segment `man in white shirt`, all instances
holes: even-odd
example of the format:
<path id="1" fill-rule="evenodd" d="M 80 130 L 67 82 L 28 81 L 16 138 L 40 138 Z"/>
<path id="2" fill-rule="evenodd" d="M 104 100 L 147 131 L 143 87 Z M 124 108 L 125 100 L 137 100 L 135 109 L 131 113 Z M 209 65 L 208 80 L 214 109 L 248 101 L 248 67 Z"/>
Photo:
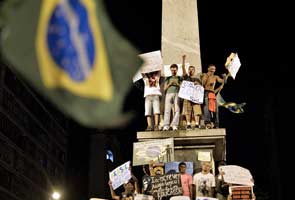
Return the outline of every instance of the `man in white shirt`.
<path id="1" fill-rule="evenodd" d="M 211 163 L 209 162 L 202 162 L 202 171 L 198 173 L 193 176 L 193 183 L 196 187 L 196 197 L 213 197 L 214 193 L 215 182 L 215 178 L 213 174 L 210 173 L 211 167 Z"/>

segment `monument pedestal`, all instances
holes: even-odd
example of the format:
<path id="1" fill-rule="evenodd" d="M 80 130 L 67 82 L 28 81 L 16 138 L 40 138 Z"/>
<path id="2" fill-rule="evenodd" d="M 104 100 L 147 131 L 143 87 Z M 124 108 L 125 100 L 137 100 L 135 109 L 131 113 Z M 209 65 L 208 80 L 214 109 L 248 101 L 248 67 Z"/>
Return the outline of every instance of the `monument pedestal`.
<path id="1" fill-rule="evenodd" d="M 226 138 L 225 140 L 226 133 L 226 129 L 197 129 L 193 130 L 189 130 L 167 131 L 155 131 L 141 132 L 137 132 L 137 138 L 139 142 L 169 138 L 173 138 L 174 142 L 174 161 L 190 161 L 194 162 L 194 168 L 195 172 L 199 171 L 201 166 L 200 167 L 200 162 L 198 158 L 199 152 L 210 152 L 212 159 L 212 164 L 214 165 L 214 161 L 226 160 Z M 214 172 L 214 166 L 213 167 L 213 174 Z"/>

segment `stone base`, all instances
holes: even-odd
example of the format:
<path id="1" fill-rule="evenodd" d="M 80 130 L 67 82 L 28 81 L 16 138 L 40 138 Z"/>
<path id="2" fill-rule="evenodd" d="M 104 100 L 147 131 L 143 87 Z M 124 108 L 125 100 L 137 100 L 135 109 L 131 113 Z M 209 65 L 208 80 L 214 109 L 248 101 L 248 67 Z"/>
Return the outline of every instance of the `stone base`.
<path id="1" fill-rule="evenodd" d="M 141 132 L 137 132 L 137 138 L 139 142 L 144 141 L 161 139 L 170 138 L 174 138 L 174 155 L 175 161 L 193 161 L 195 165 L 195 170 L 199 170 L 200 166 L 200 162 L 198 159 L 198 152 L 201 151 L 211 152 L 211 155 L 213 155 L 213 161 L 220 161 L 222 160 L 226 160 L 226 138 L 225 140 L 226 133 L 226 129 L 197 129 L 193 130 L 189 130 L 167 131 L 155 131 Z M 213 166 L 213 174 L 214 172 L 214 166 Z"/>

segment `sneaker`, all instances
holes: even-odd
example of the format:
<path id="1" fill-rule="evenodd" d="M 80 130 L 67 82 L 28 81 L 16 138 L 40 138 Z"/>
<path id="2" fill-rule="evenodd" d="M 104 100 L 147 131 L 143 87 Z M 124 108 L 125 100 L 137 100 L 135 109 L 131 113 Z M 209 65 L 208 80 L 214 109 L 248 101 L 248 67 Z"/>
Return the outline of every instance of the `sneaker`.
<path id="1" fill-rule="evenodd" d="M 168 126 L 164 126 L 163 129 L 163 131 L 168 131 L 169 129 L 169 127 Z"/>
<path id="2" fill-rule="evenodd" d="M 178 130 L 177 126 L 173 126 L 172 129 L 174 131 Z"/>
<path id="3" fill-rule="evenodd" d="M 187 125 L 186 128 L 186 130 L 192 130 L 192 129 L 191 125 Z"/>
<path id="4" fill-rule="evenodd" d="M 206 126 L 204 125 L 199 125 L 199 128 L 202 129 L 206 129 Z"/>
<path id="5" fill-rule="evenodd" d="M 199 129 L 200 127 L 199 123 L 198 125 L 197 123 L 194 127 L 194 129 Z"/>
<path id="6" fill-rule="evenodd" d="M 206 129 L 212 129 L 212 128 L 211 124 L 206 124 Z"/>
<path id="7" fill-rule="evenodd" d="M 146 131 L 152 131 L 153 130 L 152 127 L 148 126 L 146 129 Z"/>
<path id="8" fill-rule="evenodd" d="M 159 131 L 160 130 L 159 126 L 155 126 L 154 129 L 154 131 Z"/>

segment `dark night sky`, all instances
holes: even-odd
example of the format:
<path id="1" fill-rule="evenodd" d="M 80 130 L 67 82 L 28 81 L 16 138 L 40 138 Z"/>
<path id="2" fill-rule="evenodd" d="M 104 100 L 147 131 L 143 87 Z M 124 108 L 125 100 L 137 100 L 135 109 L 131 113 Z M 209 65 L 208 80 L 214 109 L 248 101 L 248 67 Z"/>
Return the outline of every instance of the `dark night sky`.
<path id="1" fill-rule="evenodd" d="M 220 116 L 221 120 L 221 126 L 227 128 L 227 159 L 229 164 L 236 164 L 248 168 L 252 173 L 256 182 L 257 190 L 267 192 L 274 199 L 280 199 L 287 196 L 283 179 L 287 172 L 282 168 L 283 154 L 288 152 L 288 144 L 290 144 L 287 133 L 291 131 L 292 123 L 290 116 L 291 111 L 284 108 L 287 103 L 291 101 L 290 94 L 293 88 L 292 79 L 292 71 L 290 59 L 291 52 L 286 49 L 291 47 L 292 34 L 290 30 L 291 18 L 290 5 L 283 1 L 274 2 L 242 1 L 236 1 L 232 0 L 222 1 L 203 0 L 198 2 L 199 25 L 202 66 L 204 71 L 208 63 L 215 63 L 221 69 L 227 56 L 231 51 L 238 52 L 242 65 L 235 80 L 230 80 L 222 91 L 223 96 L 227 101 L 246 102 L 245 113 L 241 115 L 233 114 L 221 108 Z M 159 50 L 161 46 L 161 0 L 139 1 L 132 0 L 124 1 L 107 0 L 107 6 L 114 23 L 123 34 L 138 47 L 141 53 Z M 143 100 L 141 91 L 134 87 L 128 97 L 126 108 L 138 110 L 137 116 L 128 129 L 133 130 L 142 130 L 146 127 L 143 115 Z M 219 75 L 224 71 L 218 70 Z"/>

